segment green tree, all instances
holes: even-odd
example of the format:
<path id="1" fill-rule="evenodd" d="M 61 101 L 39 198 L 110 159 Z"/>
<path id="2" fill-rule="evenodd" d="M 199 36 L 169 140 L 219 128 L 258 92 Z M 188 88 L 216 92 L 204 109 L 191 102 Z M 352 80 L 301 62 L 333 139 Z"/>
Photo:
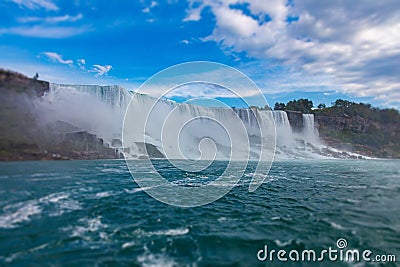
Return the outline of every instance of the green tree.
<path id="1" fill-rule="evenodd" d="M 275 103 L 274 108 L 274 110 L 285 110 L 285 104 L 283 103 L 277 103 L 279 102 Z"/>
<path id="2" fill-rule="evenodd" d="M 288 110 L 299 111 L 303 113 L 311 113 L 313 105 L 313 102 L 307 99 L 298 99 L 300 100 L 295 100 L 289 101 L 286 105 L 285 111 L 286 110 Z"/>
<path id="3" fill-rule="evenodd" d="M 345 100 L 339 99 L 337 100 L 333 103 L 333 105 L 334 107 L 342 109 L 345 109 L 350 107 L 354 104 L 356 103 Z"/>

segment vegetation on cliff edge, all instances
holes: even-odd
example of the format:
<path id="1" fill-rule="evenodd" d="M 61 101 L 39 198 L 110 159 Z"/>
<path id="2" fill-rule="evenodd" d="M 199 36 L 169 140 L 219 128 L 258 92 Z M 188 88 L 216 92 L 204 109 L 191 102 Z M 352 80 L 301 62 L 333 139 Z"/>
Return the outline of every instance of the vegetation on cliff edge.
<path id="1" fill-rule="evenodd" d="M 340 149 L 347 149 L 356 152 L 376 157 L 400 157 L 400 115 L 398 110 L 391 108 L 380 109 L 364 103 L 357 103 L 340 99 L 336 100 L 329 108 L 322 104 L 318 105 L 318 109 L 313 109 L 313 102 L 307 99 L 291 100 L 287 104 L 281 103 L 276 103 L 274 108 L 275 110 L 296 111 L 304 113 L 311 113 L 315 114 L 315 120 L 321 137 L 327 144 Z"/>

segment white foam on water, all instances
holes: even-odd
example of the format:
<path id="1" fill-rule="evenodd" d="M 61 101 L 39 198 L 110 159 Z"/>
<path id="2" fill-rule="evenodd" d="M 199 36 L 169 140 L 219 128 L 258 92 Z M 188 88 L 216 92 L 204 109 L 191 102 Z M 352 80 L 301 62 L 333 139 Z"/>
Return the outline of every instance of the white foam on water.
<path id="1" fill-rule="evenodd" d="M 291 244 L 293 241 L 294 240 L 282 241 L 281 241 L 277 239 L 273 241 L 277 244 L 276 245 L 280 247 L 284 247 Z"/>
<path id="2" fill-rule="evenodd" d="M 184 235 L 190 232 L 188 228 L 178 228 L 176 229 L 171 229 L 159 231 L 151 232 L 147 233 L 150 235 L 154 235 L 169 236 L 177 236 Z"/>
<path id="3" fill-rule="evenodd" d="M 66 213 L 78 210 L 81 210 L 82 208 L 79 202 L 71 198 L 70 194 L 65 192 L 60 192 L 58 193 L 54 193 L 44 197 L 40 198 L 38 202 L 43 204 L 47 204 L 47 205 L 51 204 L 54 206 L 55 210 L 48 215 L 51 216 L 60 216 Z"/>
<path id="4" fill-rule="evenodd" d="M 349 198 L 345 200 L 350 203 L 357 204 L 361 202 L 360 200 L 352 199 Z"/>
<path id="5" fill-rule="evenodd" d="M 95 237 L 99 237 L 101 239 L 108 239 L 108 235 L 104 232 L 101 230 L 108 228 L 108 224 L 103 224 L 101 220 L 102 216 L 97 216 L 99 217 L 92 218 L 88 218 L 88 217 L 78 220 L 79 225 L 71 226 L 62 229 L 65 231 L 71 232 L 70 236 L 73 237 L 78 237 L 86 240 L 90 240 Z M 93 233 L 97 234 L 93 236 Z"/>
<path id="6" fill-rule="evenodd" d="M 48 209 L 55 209 L 55 211 L 51 211 L 48 216 L 59 216 L 65 213 L 73 211 L 82 209 L 82 208 L 78 201 L 72 199 L 69 193 L 63 192 L 59 192 L 57 193 L 53 193 L 46 196 L 40 198 L 16 203 L 5 206 L 3 209 L 4 214 L 0 215 L 0 228 L 14 228 L 19 227 L 21 223 L 26 222 L 30 222 L 35 215 L 40 216 Z"/>
<path id="7" fill-rule="evenodd" d="M 158 186 L 144 187 L 129 189 L 124 189 L 125 192 L 129 194 L 134 194 L 140 192 L 145 191 L 149 189 L 159 187 L 159 184 Z"/>
<path id="8" fill-rule="evenodd" d="M 340 230 L 343 230 L 344 228 L 343 226 L 337 223 L 331 221 L 327 219 L 324 221 L 327 222 L 332 228 Z"/>
<path id="9" fill-rule="evenodd" d="M 137 261 L 139 262 L 141 266 L 146 267 L 170 267 L 177 266 L 177 264 L 174 260 L 163 254 L 153 254 L 151 253 L 147 252 L 137 257 Z"/>
<path id="10" fill-rule="evenodd" d="M 70 195 L 68 193 L 64 192 L 60 192 L 58 193 L 54 193 L 46 196 L 39 199 L 39 202 L 50 203 L 56 203 L 60 201 L 61 200 L 67 199 Z"/>
<path id="11" fill-rule="evenodd" d="M 220 217 L 216 220 L 221 223 L 222 222 L 227 221 L 227 218 L 225 217 Z"/>
<path id="12" fill-rule="evenodd" d="M 6 206 L 3 210 L 6 214 L 0 215 L 0 228 L 13 228 L 17 227 L 19 223 L 25 222 L 29 222 L 32 216 L 36 215 L 41 214 L 42 210 L 37 201 L 29 201 L 25 202 L 21 202 L 13 205 Z"/>
<path id="13" fill-rule="evenodd" d="M 98 199 L 108 197 L 114 195 L 112 191 L 104 191 L 106 192 L 102 192 L 96 193 L 95 198 Z"/>
<path id="14" fill-rule="evenodd" d="M 133 240 L 132 242 L 126 242 L 122 244 L 121 248 L 124 249 L 134 246 L 136 244 Z"/>
<path id="15" fill-rule="evenodd" d="M 24 251 L 20 251 L 13 254 L 5 258 L 5 261 L 9 263 L 13 261 L 21 256 L 28 255 L 26 254 L 31 254 L 33 252 L 41 250 L 47 248 L 49 245 L 49 243 L 45 243 L 45 244 L 40 245 L 29 249 Z"/>

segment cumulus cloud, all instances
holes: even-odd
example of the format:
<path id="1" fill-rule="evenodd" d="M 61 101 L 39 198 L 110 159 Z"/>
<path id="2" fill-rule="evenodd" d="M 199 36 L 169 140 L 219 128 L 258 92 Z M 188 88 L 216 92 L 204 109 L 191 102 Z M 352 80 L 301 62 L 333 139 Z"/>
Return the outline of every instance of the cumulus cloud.
<path id="1" fill-rule="evenodd" d="M 59 9 L 58 6 L 51 1 L 47 0 L 9 0 L 11 1 L 19 5 L 19 6 L 28 8 L 33 10 L 42 8 L 48 10 L 56 11 Z"/>
<path id="2" fill-rule="evenodd" d="M 73 64 L 73 60 L 64 60 L 61 55 L 58 54 L 54 52 L 44 52 L 41 54 L 43 54 L 48 57 L 51 61 L 59 63 L 68 65 L 72 65 Z"/>
<path id="3" fill-rule="evenodd" d="M 200 20 L 202 11 L 206 6 L 214 14 L 216 23 L 212 33 L 202 40 L 218 42 L 226 51 L 240 52 L 244 51 L 250 57 L 262 60 L 274 60 L 309 75 L 332 76 L 342 91 L 361 96 L 371 96 L 385 104 L 395 106 L 400 106 L 400 98 L 391 96 L 398 96 L 400 89 L 400 41 L 400 17 L 398 11 L 400 6 L 398 1 L 369 1 L 361 3 L 354 1 L 326 1 L 310 0 L 290 2 L 283 0 L 273 0 L 269 1 L 259 0 L 246 1 L 242 0 L 223 0 L 219 1 L 208 0 L 200 2 L 193 1 L 184 20 Z"/>
<path id="4" fill-rule="evenodd" d="M 258 31 L 259 26 L 258 21 L 249 16 L 244 15 L 241 11 L 229 8 L 229 6 L 219 6 L 214 8 L 214 11 L 217 18 L 218 24 L 219 29 L 214 32 L 215 35 L 214 38 L 219 39 L 223 39 L 222 35 L 231 36 L 235 36 L 238 38 L 245 38 L 250 37 Z"/>
<path id="5" fill-rule="evenodd" d="M 110 65 L 105 65 L 103 66 L 101 65 L 96 64 L 92 66 L 95 67 L 92 70 L 92 71 L 98 73 L 95 75 L 99 76 L 102 76 L 108 73 L 112 68 L 112 66 Z"/>

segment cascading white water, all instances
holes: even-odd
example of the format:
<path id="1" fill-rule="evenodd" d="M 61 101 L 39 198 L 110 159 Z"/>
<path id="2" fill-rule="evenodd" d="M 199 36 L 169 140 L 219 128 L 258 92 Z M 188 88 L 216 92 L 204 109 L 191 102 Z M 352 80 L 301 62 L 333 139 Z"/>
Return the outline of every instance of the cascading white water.
<path id="1" fill-rule="evenodd" d="M 42 100 L 38 105 L 38 112 L 43 123 L 49 123 L 57 121 L 62 121 L 67 122 L 81 129 L 95 134 L 106 142 L 111 145 L 114 140 L 121 140 L 122 122 L 126 108 L 131 98 L 131 94 L 126 90 L 119 86 L 78 85 L 50 84 L 50 90 L 44 95 Z"/>
<path id="2" fill-rule="evenodd" d="M 290 145 L 292 144 L 294 140 L 293 138 L 293 134 L 291 126 L 286 111 L 277 110 L 272 112 L 275 122 L 276 129 L 277 135 L 277 144 L 278 146 L 285 145 Z"/>
<path id="3" fill-rule="evenodd" d="M 315 126 L 314 114 L 302 114 L 303 122 L 303 133 L 306 141 L 313 143 L 318 143 L 319 141 L 319 136 L 318 131 Z"/>
<path id="4" fill-rule="evenodd" d="M 215 150 L 217 150 L 216 158 L 230 158 L 232 147 L 231 140 L 244 140 L 235 146 L 236 156 L 239 158 L 246 158 L 250 149 L 250 155 L 256 158 L 260 153 L 261 134 L 260 127 L 267 129 L 273 129 L 273 120 L 272 116 L 266 113 L 262 114 L 256 109 L 233 109 L 209 107 L 194 105 L 185 103 L 181 104 L 166 100 L 158 100 L 144 95 L 134 94 L 128 112 L 134 120 L 125 121 L 124 129 L 130 129 L 124 133 L 124 140 L 129 140 L 130 145 L 129 150 L 133 156 L 137 151 L 137 156 L 140 156 L 139 148 L 135 142 L 140 140 L 144 134 L 146 143 L 154 145 L 165 155 L 170 158 L 183 158 L 197 159 L 203 157 L 211 158 Z M 205 143 L 200 153 L 199 148 L 199 141 L 205 138 L 210 138 L 217 148 L 212 145 Z M 275 139 L 267 134 L 262 141 L 267 142 Z M 146 128 L 134 127 L 138 125 L 146 125 Z M 174 145 L 161 146 L 166 143 Z M 246 145 L 246 139 L 249 139 L 249 144 Z M 228 129 L 237 126 L 237 129 Z M 143 115 L 139 114 L 149 114 L 149 116 Z M 259 120 L 262 125 L 258 125 Z"/>
<path id="5" fill-rule="evenodd" d="M 205 142 L 203 145 L 205 150 L 199 153 L 199 140 L 213 133 L 213 141 L 217 147 L 217 158 L 228 158 L 231 151 L 231 139 L 249 139 L 249 148 L 244 146 L 237 149 L 245 154 L 246 149 L 250 149 L 250 155 L 257 157 L 260 153 L 261 135 L 264 141 L 271 141 L 275 135 L 267 136 L 270 130 L 276 127 L 276 158 L 332 157 L 323 145 L 315 128 L 313 114 L 303 114 L 303 131 L 299 133 L 293 133 L 286 111 L 267 111 L 254 108 L 250 109 L 239 108 L 235 109 L 208 107 L 189 104 L 178 104 L 169 100 L 161 100 L 156 103 L 156 99 L 143 94 L 131 93 L 119 86 L 73 85 L 67 85 L 51 84 L 50 90 L 44 97 L 39 106 L 40 117 L 47 122 L 56 121 L 65 121 L 81 129 L 95 134 L 109 144 L 120 143 L 124 116 L 131 99 L 132 101 L 130 106 L 135 118 L 135 123 L 142 126 L 147 119 L 146 129 L 141 129 L 133 124 L 128 136 L 134 144 L 145 134 L 145 143 L 152 145 L 165 155 L 175 157 L 183 156 L 195 159 L 216 149 Z M 237 119 L 240 119 L 248 136 L 242 136 L 240 132 L 234 130 L 227 134 L 217 122 L 221 122 L 229 126 L 234 124 Z M 171 139 L 179 135 L 179 142 L 176 147 L 166 148 L 161 146 L 163 140 Z M 137 144 L 137 147 L 130 147 L 131 153 L 136 153 L 138 157 L 143 153 L 143 144 Z M 184 132 L 171 130 L 162 132 L 161 128 L 169 123 L 172 129 L 186 128 Z M 148 119 L 144 114 L 148 114 L 153 109 Z"/>

